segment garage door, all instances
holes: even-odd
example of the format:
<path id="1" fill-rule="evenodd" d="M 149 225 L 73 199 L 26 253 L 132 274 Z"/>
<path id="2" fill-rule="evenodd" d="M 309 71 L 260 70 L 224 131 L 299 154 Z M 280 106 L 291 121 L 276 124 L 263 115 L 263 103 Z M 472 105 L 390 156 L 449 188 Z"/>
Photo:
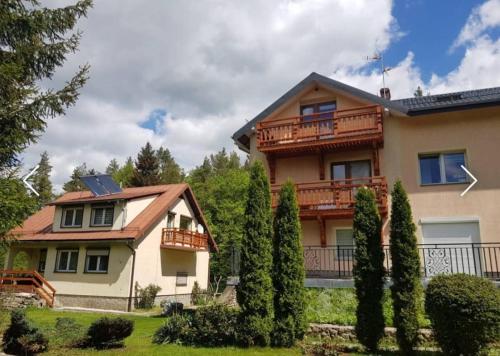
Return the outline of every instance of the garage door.
<path id="1" fill-rule="evenodd" d="M 478 222 L 454 222 L 450 223 L 422 223 L 423 240 L 424 244 L 423 254 L 425 269 L 425 275 L 429 277 L 434 275 L 443 273 L 447 274 L 456 273 L 480 274 L 480 260 L 479 251 L 473 248 L 473 243 L 477 243 L 480 241 L 479 234 L 479 226 Z"/>

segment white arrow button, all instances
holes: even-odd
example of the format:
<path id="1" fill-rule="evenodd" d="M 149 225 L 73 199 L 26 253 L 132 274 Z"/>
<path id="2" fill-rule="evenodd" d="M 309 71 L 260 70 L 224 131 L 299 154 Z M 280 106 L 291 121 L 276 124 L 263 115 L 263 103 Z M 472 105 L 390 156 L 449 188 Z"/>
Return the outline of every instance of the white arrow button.
<path id="1" fill-rule="evenodd" d="M 34 174 L 39 167 L 39 165 L 37 165 L 30 173 L 23 178 L 23 182 L 32 192 L 38 196 L 39 196 L 39 194 L 27 181 L 28 178 Z"/>
<path id="2" fill-rule="evenodd" d="M 469 172 L 463 165 L 459 166 L 473 179 L 473 182 L 459 195 L 462 197 L 476 184 L 478 180 L 473 176 L 471 172 Z"/>

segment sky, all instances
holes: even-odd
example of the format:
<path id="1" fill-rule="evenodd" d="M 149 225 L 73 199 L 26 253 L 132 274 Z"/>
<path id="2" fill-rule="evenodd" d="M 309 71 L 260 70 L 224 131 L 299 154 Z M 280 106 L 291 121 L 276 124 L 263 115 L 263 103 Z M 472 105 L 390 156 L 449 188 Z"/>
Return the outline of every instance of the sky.
<path id="1" fill-rule="evenodd" d="M 53 170 L 51 178 L 58 192 L 75 167 L 86 161 L 87 166 L 102 172 L 113 157 L 122 163 L 130 156 L 135 157 L 148 140 L 156 148 L 162 146 L 169 149 L 179 164 L 187 171 L 202 163 L 203 158 L 222 149 L 237 150 L 230 137 L 233 133 L 306 76 L 314 71 L 375 94 L 382 85 L 379 63 L 366 60 L 375 53 L 383 54 L 385 66 L 392 67 L 385 79 L 393 98 L 411 97 L 418 86 L 430 94 L 500 86 L 500 0 L 475 1 L 467 0 L 208 0 L 94 0 L 94 8 L 77 25 L 83 33 L 79 51 L 71 55 L 52 80 L 42 85 L 57 89 L 75 73 L 79 65 L 90 63 L 90 77 L 76 105 L 63 116 L 50 120 L 38 143 L 31 145 L 21 157 L 27 171 L 37 163 L 43 151 L 48 151 Z M 68 5 L 76 0 L 46 0 L 42 3 L 51 7 Z"/>

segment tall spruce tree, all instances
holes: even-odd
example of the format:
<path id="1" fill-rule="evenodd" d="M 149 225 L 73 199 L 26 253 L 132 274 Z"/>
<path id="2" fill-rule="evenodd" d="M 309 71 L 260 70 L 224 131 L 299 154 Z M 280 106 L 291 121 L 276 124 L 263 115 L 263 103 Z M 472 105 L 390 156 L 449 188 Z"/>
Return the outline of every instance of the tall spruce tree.
<path id="1" fill-rule="evenodd" d="M 138 187 L 156 185 L 160 184 L 161 180 L 159 169 L 159 164 L 158 159 L 154 150 L 148 141 L 147 144 L 143 147 L 141 149 L 136 160 L 132 179 L 131 180 L 131 186 Z"/>
<path id="2" fill-rule="evenodd" d="M 160 178 L 161 183 L 164 184 L 181 183 L 184 178 L 184 173 L 180 166 L 177 163 L 167 148 L 160 147 L 157 151 L 156 154 L 159 162 Z"/>
<path id="3" fill-rule="evenodd" d="M 250 178 L 247 204 L 245 212 L 245 225 L 241 251 L 240 272 L 240 279 L 237 291 L 237 300 L 240 307 L 240 324 L 239 341 L 245 345 L 260 345 L 264 346 L 270 344 L 270 336 L 273 326 L 273 290 L 271 274 L 272 264 L 272 219 L 270 189 L 269 183 L 262 163 L 258 161 L 251 166 L 250 173 Z"/>
<path id="4" fill-rule="evenodd" d="M 294 185 L 291 181 L 287 181 L 280 190 L 279 201 L 274 219 L 273 260 L 274 311 L 275 315 L 274 320 L 273 343 L 278 346 L 291 347 L 295 341 L 303 338 L 307 325 L 305 317 L 305 292 L 304 285 L 305 273 L 298 204 Z"/>
<path id="5" fill-rule="evenodd" d="M 353 224 L 353 234 L 355 245 L 355 263 L 353 269 L 356 292 L 358 303 L 356 314 L 357 318 L 356 329 L 357 338 L 368 350 L 373 351 L 377 350 L 379 342 L 384 333 L 383 296 L 385 271 L 383 263 L 384 255 L 381 238 L 381 223 L 374 192 L 368 188 L 361 188 L 356 195 Z"/>
<path id="6" fill-rule="evenodd" d="M 86 163 L 83 163 L 82 165 L 75 167 L 70 178 L 70 181 L 64 183 L 63 188 L 64 191 L 67 192 L 83 191 L 88 190 L 88 189 L 79 178 L 86 175 L 90 172 L 87 169 Z"/>
<path id="7" fill-rule="evenodd" d="M 406 355 L 411 354 L 418 341 L 418 321 L 419 297 L 422 292 L 420 282 L 421 275 L 420 268 L 420 262 L 415 232 L 416 228 L 413 222 L 411 207 L 407 195 L 400 180 L 394 184 L 392 196 L 390 243 L 390 249 L 392 264 L 392 269 L 391 274 L 393 283 L 391 287 L 394 315 L 394 325 L 397 329 L 396 336 L 401 351 Z"/>
<path id="8" fill-rule="evenodd" d="M 119 171 L 120 167 L 117 160 L 114 158 L 113 158 L 108 165 L 105 171 L 106 173 L 107 174 L 113 176 Z"/>
<path id="9" fill-rule="evenodd" d="M 50 202 L 54 197 L 52 189 L 52 184 L 50 180 L 50 174 L 53 167 L 50 165 L 48 153 L 46 151 L 41 154 L 41 158 L 38 164 L 38 168 L 32 177 L 31 182 L 34 189 L 39 194 L 36 198 L 40 207 Z"/>

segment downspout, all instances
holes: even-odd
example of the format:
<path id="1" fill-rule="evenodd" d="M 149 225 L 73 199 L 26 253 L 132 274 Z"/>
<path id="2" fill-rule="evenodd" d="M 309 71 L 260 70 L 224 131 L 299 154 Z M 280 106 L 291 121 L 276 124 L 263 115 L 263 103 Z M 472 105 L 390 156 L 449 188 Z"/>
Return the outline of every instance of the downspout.
<path id="1" fill-rule="evenodd" d="M 130 312 L 132 308 L 132 300 L 134 281 L 135 263 L 136 253 L 135 248 L 131 247 L 129 243 L 125 244 L 132 252 L 132 263 L 130 281 L 130 285 L 128 302 L 127 311 Z"/>

